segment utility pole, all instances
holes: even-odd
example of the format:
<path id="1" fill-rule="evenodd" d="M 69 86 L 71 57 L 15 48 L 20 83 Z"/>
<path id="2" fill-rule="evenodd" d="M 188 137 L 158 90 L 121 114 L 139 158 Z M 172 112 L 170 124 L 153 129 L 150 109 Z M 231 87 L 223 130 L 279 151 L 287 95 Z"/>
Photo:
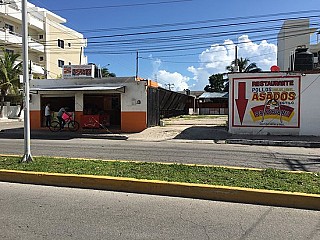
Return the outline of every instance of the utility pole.
<path id="1" fill-rule="evenodd" d="M 136 55 L 136 74 L 135 78 L 137 81 L 138 77 L 139 65 L 139 53 L 137 50 Z"/>
<path id="2" fill-rule="evenodd" d="M 238 57 L 238 48 L 239 47 L 235 46 L 235 63 L 234 72 L 239 72 Z"/>
<path id="3" fill-rule="evenodd" d="M 22 28 L 23 38 L 23 72 L 24 94 L 24 155 L 21 161 L 22 162 L 29 162 L 33 161 L 32 154 L 31 156 L 30 139 L 30 119 L 29 110 L 30 106 L 29 99 L 30 101 L 29 92 L 29 88 L 28 55 L 28 29 L 27 8 L 27 0 L 22 0 L 22 24 L 23 30 Z"/>

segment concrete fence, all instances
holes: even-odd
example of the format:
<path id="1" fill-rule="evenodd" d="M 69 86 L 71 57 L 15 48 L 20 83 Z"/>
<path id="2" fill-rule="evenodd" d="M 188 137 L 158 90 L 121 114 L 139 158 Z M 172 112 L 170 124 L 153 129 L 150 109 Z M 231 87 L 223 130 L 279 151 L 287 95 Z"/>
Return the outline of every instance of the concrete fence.
<path id="1" fill-rule="evenodd" d="M 13 118 L 17 118 L 20 110 L 20 105 L 16 106 L 12 106 L 11 107 L 10 102 L 5 102 L 4 105 L 2 112 L 0 115 L 1 118 L 6 118 L 10 119 Z M 24 112 L 20 113 L 23 114 L 23 113 Z"/>

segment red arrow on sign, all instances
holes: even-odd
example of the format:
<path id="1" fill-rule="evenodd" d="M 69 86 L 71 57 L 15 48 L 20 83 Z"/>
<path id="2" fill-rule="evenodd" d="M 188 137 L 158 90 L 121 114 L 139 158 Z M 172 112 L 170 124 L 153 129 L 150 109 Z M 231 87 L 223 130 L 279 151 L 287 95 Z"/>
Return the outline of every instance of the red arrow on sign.
<path id="1" fill-rule="evenodd" d="M 246 97 L 246 82 L 239 82 L 238 85 L 238 99 L 235 99 L 237 107 L 240 120 L 242 126 L 243 120 L 247 106 L 248 100 Z"/>

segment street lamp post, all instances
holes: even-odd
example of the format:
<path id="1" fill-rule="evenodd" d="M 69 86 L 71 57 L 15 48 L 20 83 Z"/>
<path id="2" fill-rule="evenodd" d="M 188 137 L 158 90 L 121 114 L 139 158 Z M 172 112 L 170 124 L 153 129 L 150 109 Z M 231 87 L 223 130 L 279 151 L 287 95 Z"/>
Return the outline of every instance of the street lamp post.
<path id="1" fill-rule="evenodd" d="M 22 0 L 22 20 L 23 50 L 23 72 L 24 94 L 24 155 L 21 161 L 24 162 L 31 162 L 33 159 L 31 154 L 30 141 L 30 125 L 29 104 L 29 82 L 28 61 L 28 29 L 27 8 L 27 0 Z"/>

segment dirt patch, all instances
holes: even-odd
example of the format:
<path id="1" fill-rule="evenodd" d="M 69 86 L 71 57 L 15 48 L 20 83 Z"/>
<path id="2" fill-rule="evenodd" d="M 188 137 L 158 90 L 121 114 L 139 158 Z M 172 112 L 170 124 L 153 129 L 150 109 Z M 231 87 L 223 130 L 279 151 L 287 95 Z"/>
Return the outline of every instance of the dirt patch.
<path id="1" fill-rule="evenodd" d="M 226 138 L 228 134 L 226 128 L 227 116 L 218 116 L 214 117 L 210 116 L 206 117 L 204 116 L 200 118 L 195 117 L 193 118 L 175 118 L 165 119 L 163 127 L 158 126 L 149 128 L 139 133 L 128 134 L 129 140 L 156 141 L 162 141 L 171 139 L 190 140 L 221 140 Z"/>

